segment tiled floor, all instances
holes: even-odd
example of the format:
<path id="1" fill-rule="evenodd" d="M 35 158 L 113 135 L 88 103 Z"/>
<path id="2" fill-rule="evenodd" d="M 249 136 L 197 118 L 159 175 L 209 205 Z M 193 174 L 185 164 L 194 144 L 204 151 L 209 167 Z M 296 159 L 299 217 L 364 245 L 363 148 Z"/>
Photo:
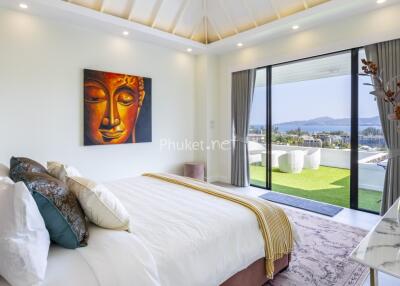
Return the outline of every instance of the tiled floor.
<path id="1" fill-rule="evenodd" d="M 345 208 L 339 213 L 333 217 L 321 216 L 328 219 L 368 230 L 375 226 L 379 220 L 380 216 L 360 211 Z M 231 185 L 223 183 L 215 183 L 218 185 L 231 189 L 231 190 L 257 197 L 267 192 L 267 191 L 262 189 L 253 187 L 249 187 L 243 188 L 235 187 Z M 379 286 L 400 286 L 400 279 L 395 278 L 384 273 L 378 273 L 379 281 Z M 365 282 L 363 286 L 370 286 L 369 277 Z M 296 209 L 299 211 L 307 212 L 307 211 Z M 313 215 L 319 215 L 314 213 L 313 213 Z"/>

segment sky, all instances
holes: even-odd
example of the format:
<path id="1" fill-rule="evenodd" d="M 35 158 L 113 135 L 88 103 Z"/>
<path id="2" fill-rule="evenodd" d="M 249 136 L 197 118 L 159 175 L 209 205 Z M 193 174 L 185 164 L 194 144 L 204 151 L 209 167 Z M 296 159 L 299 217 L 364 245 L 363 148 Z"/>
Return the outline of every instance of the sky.
<path id="1" fill-rule="evenodd" d="M 319 117 L 346 118 L 350 118 L 350 114 L 351 106 L 350 102 L 351 98 L 351 84 L 350 75 L 346 75 L 306 81 L 287 83 L 272 86 L 272 124 L 300 120 L 307 120 Z M 361 81 L 367 82 L 370 79 L 366 77 L 360 77 L 359 94 L 359 117 L 370 117 L 377 116 L 378 112 L 374 96 L 368 93 L 373 89 L 369 86 L 364 86 Z M 255 89 L 252 111 L 250 121 L 250 125 L 265 125 L 265 108 L 266 104 L 265 91 L 265 87 L 259 87 Z"/>

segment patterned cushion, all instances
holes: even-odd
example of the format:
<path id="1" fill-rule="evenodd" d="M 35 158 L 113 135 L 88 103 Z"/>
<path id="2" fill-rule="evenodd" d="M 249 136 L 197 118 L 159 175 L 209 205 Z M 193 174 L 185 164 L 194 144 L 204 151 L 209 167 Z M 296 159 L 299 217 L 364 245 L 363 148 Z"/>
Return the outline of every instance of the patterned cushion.
<path id="1" fill-rule="evenodd" d="M 46 174 L 27 172 L 21 175 L 21 179 L 26 185 L 31 192 L 38 206 L 40 212 L 44 220 L 52 241 L 65 248 L 74 249 L 78 247 L 87 245 L 88 233 L 87 223 L 83 212 L 76 197 L 73 192 L 69 191 L 65 184 L 61 181 Z"/>
<path id="2" fill-rule="evenodd" d="M 9 177 L 15 182 L 21 181 L 21 177 L 25 172 L 42 173 L 47 174 L 47 171 L 45 167 L 44 167 L 39 163 L 35 161 L 28 158 L 20 157 L 12 157 L 10 161 L 10 168 Z"/>

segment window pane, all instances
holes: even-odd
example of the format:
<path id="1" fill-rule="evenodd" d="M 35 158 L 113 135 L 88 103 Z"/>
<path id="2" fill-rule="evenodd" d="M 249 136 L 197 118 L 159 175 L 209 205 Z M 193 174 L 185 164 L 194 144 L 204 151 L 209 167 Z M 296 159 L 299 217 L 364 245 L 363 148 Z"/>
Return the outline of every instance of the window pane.
<path id="1" fill-rule="evenodd" d="M 266 186 L 266 114 L 266 69 L 258 69 L 256 75 L 256 83 L 251 113 L 250 122 L 249 136 L 248 138 L 249 142 L 248 146 L 249 150 L 250 168 L 250 176 L 251 184 L 257 186 L 265 188 Z"/>
<path id="2" fill-rule="evenodd" d="M 387 161 L 387 150 L 383 134 L 376 101 L 374 96 L 369 94 L 373 89 L 373 87 L 365 85 L 365 83 L 371 83 L 371 77 L 359 76 L 359 135 L 358 133 L 359 145 L 358 151 L 359 159 L 358 170 L 359 174 L 358 179 L 359 183 L 358 204 L 358 208 L 379 212 L 380 208 L 382 191 L 383 189 L 385 174 L 385 168 Z M 360 67 L 360 73 L 362 72 L 361 67 L 361 59 L 366 59 L 365 50 L 361 49 L 359 53 Z"/>
<path id="3" fill-rule="evenodd" d="M 272 190 L 274 191 L 341 206 L 349 207 L 350 195 L 350 148 L 351 106 L 351 55 L 347 52 L 273 67 L 272 72 L 272 166 Z"/>

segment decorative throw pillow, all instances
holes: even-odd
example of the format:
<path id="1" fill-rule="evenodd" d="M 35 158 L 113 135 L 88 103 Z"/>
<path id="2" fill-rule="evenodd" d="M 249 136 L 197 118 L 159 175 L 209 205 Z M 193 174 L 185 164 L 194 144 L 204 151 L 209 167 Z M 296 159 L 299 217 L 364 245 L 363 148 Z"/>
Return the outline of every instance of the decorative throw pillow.
<path id="1" fill-rule="evenodd" d="M 0 182 L 0 251 L 1 255 L 0 262 L 0 275 L 4 277 L 11 285 L 21 286 L 30 285 L 39 285 L 44 279 L 46 270 L 48 253 L 50 242 L 49 235 L 42 217 L 33 198 L 23 182 L 15 183 L 8 183 Z"/>
<path id="2" fill-rule="evenodd" d="M 61 181 L 47 174 L 33 173 L 24 173 L 21 178 L 31 192 L 38 206 L 40 212 L 44 220 L 52 241 L 66 248 L 73 249 L 78 247 L 87 245 L 88 231 L 86 220 L 84 214 L 74 193 L 68 190 L 67 186 Z"/>
<path id="3" fill-rule="evenodd" d="M 79 171 L 75 168 L 58 162 L 47 162 L 47 170 L 53 177 L 57 178 L 65 183 L 67 177 L 77 176 L 80 177 L 81 175 Z"/>
<path id="4" fill-rule="evenodd" d="M 21 175 L 27 172 L 40 173 L 48 174 L 47 173 L 47 171 L 45 167 L 44 167 L 39 163 L 35 161 L 28 158 L 20 157 L 12 157 L 10 161 L 10 170 L 9 177 L 15 182 L 21 181 Z"/>
<path id="5" fill-rule="evenodd" d="M 74 192 L 78 199 L 86 215 L 90 221 L 99 226 L 104 228 L 118 230 L 129 230 L 130 218 L 128 213 L 116 196 L 103 185 L 97 183 L 85 178 L 79 177 L 67 177 L 67 184 L 70 190 Z"/>

